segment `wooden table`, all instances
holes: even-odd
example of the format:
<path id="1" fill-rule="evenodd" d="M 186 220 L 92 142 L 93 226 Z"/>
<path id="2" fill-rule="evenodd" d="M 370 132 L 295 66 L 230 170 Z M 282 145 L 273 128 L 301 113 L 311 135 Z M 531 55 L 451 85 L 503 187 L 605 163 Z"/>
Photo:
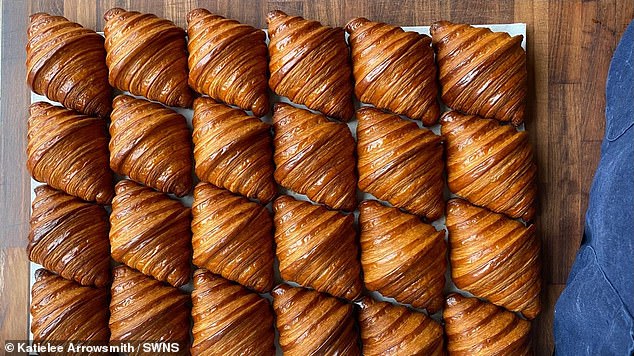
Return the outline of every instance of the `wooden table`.
<path id="1" fill-rule="evenodd" d="M 361 16 L 398 25 L 426 25 L 441 19 L 477 24 L 523 22 L 527 23 L 528 66 L 530 83 L 529 115 L 526 126 L 535 149 L 539 170 L 540 208 L 538 228 L 543 244 L 544 276 L 544 311 L 534 323 L 534 342 L 536 355 L 550 355 L 553 347 L 552 330 L 553 305 L 563 288 L 582 235 L 584 216 L 594 169 L 598 164 L 600 145 L 604 130 L 604 86 L 611 56 L 626 25 L 634 16 L 634 4 L 631 0 L 611 1 L 563 0 L 559 1 L 529 0 L 505 1 L 475 0 L 370 1 L 340 0 L 301 1 L 227 0 L 191 1 L 181 0 L 160 1 L 140 0 L 15 0 L 2 3 L 2 36 L 0 128 L 1 132 L 0 179 L 2 206 L 0 210 L 0 347 L 8 340 L 25 339 L 27 335 L 28 293 L 28 263 L 25 251 L 29 230 L 30 196 L 29 175 L 25 168 L 26 127 L 29 90 L 25 84 L 25 45 L 28 14 L 42 11 L 63 16 L 101 32 L 103 28 L 103 13 L 114 6 L 153 13 L 170 19 L 185 27 L 185 15 L 191 9 L 202 7 L 260 28 L 265 27 L 265 15 L 269 10 L 277 9 L 315 19 L 329 25 L 343 26 L 351 17 Z"/>

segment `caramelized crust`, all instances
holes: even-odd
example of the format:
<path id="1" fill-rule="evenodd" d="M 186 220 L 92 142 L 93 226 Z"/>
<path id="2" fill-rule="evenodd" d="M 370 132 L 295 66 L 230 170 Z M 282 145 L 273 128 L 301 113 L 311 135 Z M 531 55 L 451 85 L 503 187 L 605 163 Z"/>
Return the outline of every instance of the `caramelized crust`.
<path id="1" fill-rule="evenodd" d="M 27 168 L 35 180 L 46 183 L 52 187 L 87 201 L 95 201 L 100 204 L 109 204 L 114 195 L 112 171 L 108 168 L 108 138 L 106 124 L 103 120 L 79 114 L 77 112 L 43 102 L 36 102 L 29 107 L 30 115 L 28 121 Z"/>
<path id="2" fill-rule="evenodd" d="M 271 75 L 269 82 L 270 88 L 279 95 L 287 97 L 294 102 L 343 121 L 348 121 L 352 119 L 354 112 L 352 97 L 353 92 L 351 66 L 349 56 L 349 50 L 346 43 L 343 29 L 327 27 L 316 21 L 307 20 L 298 16 L 290 16 L 279 10 L 268 12 L 267 19 L 270 42 L 268 47 L 270 56 L 269 68 Z"/>

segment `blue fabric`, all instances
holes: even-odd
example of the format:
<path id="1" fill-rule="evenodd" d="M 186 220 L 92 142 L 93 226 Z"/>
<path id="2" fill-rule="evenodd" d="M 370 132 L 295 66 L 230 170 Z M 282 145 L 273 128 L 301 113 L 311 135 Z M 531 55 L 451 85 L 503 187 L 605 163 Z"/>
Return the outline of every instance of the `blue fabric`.
<path id="1" fill-rule="evenodd" d="M 606 93 L 606 131 L 601 150 L 601 158 L 592 185 L 585 224 L 585 230 L 581 248 L 577 255 L 566 286 L 555 307 L 554 326 L 555 354 L 559 356 L 604 355 L 634 355 L 634 322 L 632 317 L 634 309 L 634 111 L 634 20 L 626 30 L 614 54 L 608 75 Z"/>

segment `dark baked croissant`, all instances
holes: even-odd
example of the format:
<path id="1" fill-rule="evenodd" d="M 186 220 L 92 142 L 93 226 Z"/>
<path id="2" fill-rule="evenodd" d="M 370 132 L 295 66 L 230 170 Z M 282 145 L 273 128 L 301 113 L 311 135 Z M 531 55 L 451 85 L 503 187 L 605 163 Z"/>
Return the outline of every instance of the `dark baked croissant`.
<path id="1" fill-rule="evenodd" d="M 461 199 L 452 199 L 447 206 L 446 224 L 449 235 L 452 278 L 457 287 L 467 291 L 478 297 L 485 298 L 494 304 L 504 307 L 509 310 L 521 312 L 526 318 L 533 319 L 540 311 L 540 296 L 541 284 L 539 255 L 540 245 L 533 225 L 526 227 L 521 223 L 506 217 L 472 205 Z"/>
<path id="2" fill-rule="evenodd" d="M 239 285 L 231 282 L 206 270 L 199 269 L 194 274 L 194 289 L 192 293 L 193 343 L 191 350 L 191 355 L 275 355 L 273 311 L 267 300 Z"/>
<path id="3" fill-rule="evenodd" d="M 27 167 L 34 179 L 87 201 L 95 201 L 100 204 L 109 204 L 114 195 L 113 182 L 113 174 L 108 165 L 108 135 L 105 121 L 101 119 L 78 114 L 77 112 L 43 102 L 36 102 L 29 107 L 30 115 L 28 120 Z"/>
<path id="4" fill-rule="evenodd" d="M 362 284 L 360 276 L 360 265 L 358 259 L 358 249 L 355 242 L 356 234 L 353 224 L 354 220 L 353 214 L 345 215 L 308 202 L 299 201 L 289 196 L 281 196 L 273 203 L 276 249 L 281 277 L 285 280 L 295 282 L 335 296 L 352 300 L 358 298 L 362 290 Z"/>
<path id="5" fill-rule="evenodd" d="M 181 115 L 163 105 L 125 95 L 118 95 L 113 102 L 113 111 L 111 115 L 110 136 L 110 166 L 115 172 L 128 176 L 133 180 L 166 193 L 172 193 L 178 196 L 184 196 L 191 190 L 193 182 L 192 173 L 192 147 L 190 135 L 186 119 Z"/>
<path id="6" fill-rule="evenodd" d="M 67 279 L 74 280 L 83 285 L 95 285 L 101 288 L 110 282 L 110 250 L 108 237 L 109 225 L 107 211 L 101 206 L 86 202 L 45 185 L 35 188 L 36 196 L 32 203 L 32 210 L 30 225 L 29 243 L 27 249 L 30 260 L 37 263 Z"/>
<path id="7" fill-rule="evenodd" d="M 444 237 L 444 231 L 438 231 L 432 226 L 421 222 L 418 217 L 402 212 L 398 209 L 384 206 L 376 201 L 363 201 L 359 207 L 360 212 L 359 219 L 360 231 L 361 259 L 365 285 L 369 290 L 378 291 L 384 296 L 393 298 L 402 303 L 409 304 L 417 308 L 426 308 L 431 314 L 441 309 L 443 302 L 443 289 L 445 284 L 446 256 L 447 249 Z"/>
<path id="8" fill-rule="evenodd" d="M 439 69 L 439 79 L 441 84 L 443 102 L 452 108 L 464 112 L 505 122 L 509 121 L 516 125 L 521 124 L 524 119 L 527 91 L 526 53 L 521 46 L 523 35 L 511 37 L 508 33 L 494 32 L 487 28 L 477 28 L 464 24 L 455 24 L 445 21 L 435 22 L 431 27 L 432 40 L 437 53 L 436 58 Z"/>
<path id="9" fill-rule="evenodd" d="M 105 60 L 104 38 L 92 30 L 84 28 L 80 25 L 60 16 L 54 16 L 44 13 L 37 13 L 29 16 L 28 41 L 26 47 L 27 82 L 33 91 L 41 95 L 45 95 L 48 99 L 59 102 L 66 107 L 91 116 L 106 117 L 111 110 L 111 100 L 112 90 L 108 82 L 108 70 Z"/>
<path id="10" fill-rule="evenodd" d="M 109 81 L 112 86 L 135 95 L 141 95 L 149 99 L 158 101 L 169 106 L 191 107 L 193 99 L 193 94 L 188 85 L 187 48 L 185 31 L 168 20 L 160 18 L 152 14 L 144 14 L 134 11 L 128 11 L 118 8 L 112 8 L 103 15 L 106 22 L 104 27 L 105 41 L 105 48 L 107 52 L 106 62 L 109 69 Z"/>
<path id="11" fill-rule="evenodd" d="M 370 297 L 366 297 L 360 302 L 359 322 L 364 355 L 419 355 L 440 356 L 444 355 L 443 327 L 433 319 L 422 313 L 410 310 L 406 307 L 385 302 L 376 301 Z"/>
<path id="12" fill-rule="evenodd" d="M 194 90 L 229 104 L 236 105 L 245 110 L 250 110 L 258 117 L 265 115 L 269 110 L 268 85 L 268 53 L 265 41 L 267 36 L 262 30 L 213 14 L 205 9 L 200 8 L 192 11 L 187 15 L 188 24 L 189 78 L 189 84 Z"/>
<path id="13" fill-rule="evenodd" d="M 121 262 L 161 281 L 167 282 L 176 287 L 186 284 L 190 280 L 191 245 L 190 216 L 190 209 L 183 206 L 181 202 L 169 198 L 166 194 L 158 192 L 129 180 L 123 180 L 116 184 L 116 195 L 112 203 L 110 239 L 112 257 L 116 262 Z"/>
<path id="14" fill-rule="evenodd" d="M 354 109 L 352 98 L 353 89 L 351 67 L 348 47 L 346 43 L 343 29 L 327 27 L 316 21 L 307 20 L 298 16 L 290 16 L 278 9 L 267 14 L 268 32 L 270 40 L 269 47 L 270 60 L 269 65 L 271 76 L 269 80 L 269 86 L 277 94 L 287 97 L 292 101 L 344 121 L 348 121 L 353 117 Z"/>
<path id="15" fill-rule="evenodd" d="M 352 356 L 361 354 L 358 345 L 358 335 L 355 326 L 353 306 L 338 299 L 316 291 L 282 284 L 273 290 L 273 306 L 276 316 L 276 322 L 279 333 L 279 342 L 284 354 L 290 356 L 319 355 L 341 355 Z"/>
<path id="16" fill-rule="evenodd" d="M 198 266 L 206 268 L 212 272 L 260 292 L 267 292 L 273 287 L 274 277 L 273 265 L 274 261 L 273 240 L 273 222 L 269 212 L 262 206 L 207 183 L 199 183 L 194 191 L 194 200 L 192 208 L 192 218 L 191 229 L 193 233 L 192 241 L 193 249 L 193 262 Z"/>
<path id="17" fill-rule="evenodd" d="M 437 98 L 438 94 L 438 86 L 436 82 L 436 67 L 434 61 L 434 52 L 431 46 L 431 37 L 414 32 L 405 32 L 401 28 L 378 22 L 372 22 L 364 18 L 355 18 L 348 22 L 345 29 L 350 35 L 348 39 L 351 47 L 353 70 L 355 81 L 355 94 L 360 101 L 370 103 L 377 107 L 420 120 L 427 126 L 435 124 L 438 118 L 440 110 Z"/>
<path id="18" fill-rule="evenodd" d="M 456 294 L 452 294 L 447 297 L 443 315 L 448 343 L 447 348 L 450 355 L 511 355 L 515 356 L 532 355 L 530 348 L 530 322 L 520 318 L 513 313 L 486 302 L 481 301 L 476 298 L 469 298 Z"/>
<path id="19" fill-rule="evenodd" d="M 108 297 L 106 288 L 99 288 L 83 286 L 54 274 L 44 269 L 38 269 L 35 273 L 35 282 L 32 287 L 30 311 L 31 315 L 31 330 L 34 342 L 41 343 L 49 342 L 56 345 L 55 341 L 62 345 L 72 341 L 76 346 L 78 341 L 86 342 L 93 346 L 100 345 L 107 345 L 110 333 L 108 326 Z M 47 353 L 39 353 L 44 356 Z"/>
<path id="20" fill-rule="evenodd" d="M 313 201 L 324 204 L 334 209 L 353 211 L 356 206 L 356 184 L 355 159 L 354 155 L 355 143 L 351 133 L 346 125 L 329 121 L 326 117 L 282 103 L 275 103 L 273 121 L 275 133 L 274 143 L 275 147 L 274 161 L 276 166 L 275 179 L 279 184 L 296 192 L 307 195 Z"/>
<path id="21" fill-rule="evenodd" d="M 158 281 L 124 265 L 119 265 L 113 269 L 114 280 L 111 289 L 110 316 L 109 326 L 111 333 L 111 344 L 115 345 L 120 343 L 158 341 L 169 343 L 179 343 L 179 354 L 187 354 L 190 338 L 190 297 L 175 288 Z M 137 345 L 137 352 L 129 354 L 141 354 L 143 350 Z"/>
<path id="22" fill-rule="evenodd" d="M 270 201 L 277 195 L 277 188 L 273 177 L 274 169 L 273 162 L 272 139 L 269 124 L 265 123 L 254 117 L 248 115 L 241 110 L 217 103 L 208 98 L 197 98 L 194 103 L 193 128 L 194 156 L 196 164 L 196 174 L 202 180 L 251 198 L 256 198 L 265 203 Z"/>
<path id="23" fill-rule="evenodd" d="M 414 123 L 369 107 L 365 107 L 357 111 L 358 124 L 357 129 L 357 145 L 359 180 L 359 189 L 369 193 L 380 199 L 385 200 L 397 207 L 402 208 L 414 214 L 424 216 L 432 221 L 441 217 L 444 211 L 443 190 L 444 186 L 443 173 L 443 146 L 441 137 L 426 129 L 421 129 Z"/>
<path id="24" fill-rule="evenodd" d="M 503 213 L 513 218 L 522 218 L 527 221 L 533 219 L 535 214 L 536 194 L 536 168 L 527 132 L 518 132 L 510 125 L 499 125 L 496 121 L 458 113 L 451 111 L 442 116 L 442 133 L 446 141 L 448 185 L 451 191 L 477 205 L 486 207 L 494 212 Z"/>

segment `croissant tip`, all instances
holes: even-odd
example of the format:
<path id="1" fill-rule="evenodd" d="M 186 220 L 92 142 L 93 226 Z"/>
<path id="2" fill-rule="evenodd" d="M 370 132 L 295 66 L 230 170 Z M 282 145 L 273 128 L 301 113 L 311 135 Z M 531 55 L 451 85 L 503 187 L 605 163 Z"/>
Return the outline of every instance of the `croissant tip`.
<path id="1" fill-rule="evenodd" d="M 126 12 L 124 9 L 115 7 L 107 11 L 104 15 L 104 20 L 107 21 L 111 20 L 111 19 L 120 14 Z"/>
<path id="2" fill-rule="evenodd" d="M 193 10 L 192 10 L 188 13 L 186 18 L 188 23 L 189 23 L 198 18 L 211 14 L 211 12 L 206 9 L 202 8 L 198 8 Z"/>
<path id="3" fill-rule="evenodd" d="M 283 295 L 285 292 L 292 288 L 291 286 L 285 283 L 281 284 L 272 289 L 271 294 L 274 297 Z"/>
<path id="4" fill-rule="evenodd" d="M 29 107 L 29 112 L 32 116 L 33 115 L 39 111 L 45 110 L 48 108 L 52 107 L 53 106 L 49 103 L 40 101 L 32 104 Z"/>
<path id="5" fill-rule="evenodd" d="M 446 306 L 449 307 L 454 306 L 466 298 L 461 295 L 462 294 L 455 293 L 451 293 L 453 294 L 448 295 L 446 299 Z"/>
<path id="6" fill-rule="evenodd" d="M 43 12 L 40 12 L 32 14 L 29 17 L 29 22 L 32 23 L 41 18 L 47 17 L 51 16 L 47 13 Z"/>
<path id="7" fill-rule="evenodd" d="M 430 28 L 430 32 L 432 35 L 436 32 L 440 30 L 444 27 L 452 25 L 452 23 L 448 21 L 444 20 L 440 20 L 442 21 L 437 21 L 432 24 Z"/>
<path id="8" fill-rule="evenodd" d="M 361 17 L 351 19 L 344 27 L 348 33 L 352 33 L 364 24 L 370 22 L 367 18 Z"/>
<path id="9" fill-rule="evenodd" d="M 285 12 L 276 9 L 269 12 L 268 13 L 266 19 L 267 17 L 267 23 L 271 20 L 281 17 L 286 17 L 288 16 Z"/>
<path id="10" fill-rule="evenodd" d="M 38 281 L 51 276 L 53 274 L 47 270 L 43 268 L 41 268 L 35 271 L 35 280 Z"/>

